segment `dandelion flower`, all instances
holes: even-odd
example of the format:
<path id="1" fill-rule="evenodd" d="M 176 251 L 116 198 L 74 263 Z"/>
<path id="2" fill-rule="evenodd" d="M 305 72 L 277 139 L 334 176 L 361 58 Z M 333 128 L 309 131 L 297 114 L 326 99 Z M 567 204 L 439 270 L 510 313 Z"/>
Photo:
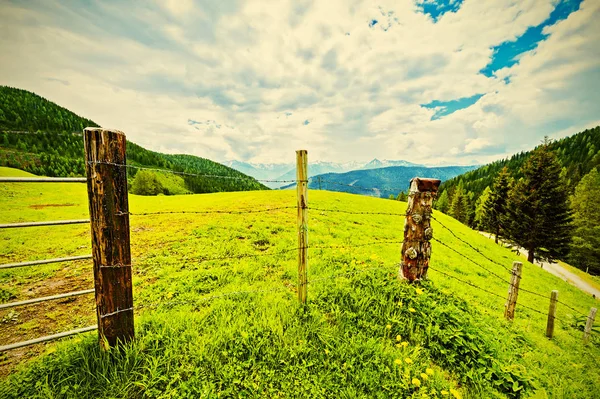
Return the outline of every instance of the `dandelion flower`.
<path id="1" fill-rule="evenodd" d="M 324 349 L 326 350 L 324 351 L 327 356 L 329 354 L 329 350 L 328 349 Z"/>
<path id="2" fill-rule="evenodd" d="M 417 288 L 416 291 L 417 295 L 419 295 L 423 293 L 423 290 L 419 288 Z"/>
<path id="3" fill-rule="evenodd" d="M 429 379 L 427 378 L 429 378 L 427 374 L 423 373 L 420 374 L 421 378 L 425 381 Z"/>
<path id="4" fill-rule="evenodd" d="M 397 335 L 396 338 L 397 341 L 401 341 L 401 336 L 399 335 Z"/>
<path id="5" fill-rule="evenodd" d="M 414 313 L 416 310 L 415 309 L 411 307 L 412 308 L 407 309 L 410 311 L 408 312 Z"/>
<path id="6" fill-rule="evenodd" d="M 408 346 L 408 342 L 405 341 L 400 344 L 404 347 L 407 347 Z"/>
<path id="7" fill-rule="evenodd" d="M 397 348 L 400 348 L 401 346 L 400 342 L 399 344 L 398 342 L 396 345 Z"/>
<path id="8" fill-rule="evenodd" d="M 412 364 L 412 360 L 409 358 L 405 358 L 404 361 L 408 364 Z"/>
<path id="9" fill-rule="evenodd" d="M 402 364 L 402 360 L 400 359 L 395 359 L 394 363 L 397 365 L 401 365 Z"/>
<path id="10" fill-rule="evenodd" d="M 454 389 L 450 389 L 450 393 L 454 396 L 454 398 L 458 399 L 462 399 L 462 397 L 458 391 Z"/>
<path id="11" fill-rule="evenodd" d="M 387 329 L 391 329 L 392 325 L 391 327 L 391 324 L 387 324 L 386 327 Z"/>
<path id="12" fill-rule="evenodd" d="M 447 396 L 449 393 L 449 392 L 445 390 L 441 390 L 440 392 L 443 396 Z"/>
<path id="13" fill-rule="evenodd" d="M 429 375 L 433 375 L 434 373 L 434 372 L 431 368 L 427 368 L 426 371 L 427 374 Z"/>
<path id="14" fill-rule="evenodd" d="M 412 379 L 412 384 L 418 387 L 422 384 L 421 383 L 419 379 L 415 378 Z"/>

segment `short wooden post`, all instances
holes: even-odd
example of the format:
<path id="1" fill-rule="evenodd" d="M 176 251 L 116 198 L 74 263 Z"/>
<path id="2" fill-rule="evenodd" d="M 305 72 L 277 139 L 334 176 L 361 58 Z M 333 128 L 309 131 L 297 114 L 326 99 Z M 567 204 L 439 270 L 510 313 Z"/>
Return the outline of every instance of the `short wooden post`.
<path id="1" fill-rule="evenodd" d="M 504 315 L 507 320 L 513 320 L 518 296 L 518 291 L 521 278 L 522 270 L 522 263 L 515 261 L 513 264 L 512 273 L 508 293 L 508 297 L 505 306 L 505 311 Z"/>
<path id="2" fill-rule="evenodd" d="M 554 289 L 551 293 L 549 309 L 547 323 L 546 335 L 549 339 L 553 338 L 556 310 L 557 303 L 558 297 L 558 291 Z"/>
<path id="3" fill-rule="evenodd" d="M 308 173 L 307 150 L 296 151 L 297 159 L 297 208 L 298 214 L 297 218 L 298 230 L 298 299 L 300 303 L 305 304 L 307 299 L 307 266 L 308 244 Z"/>
<path id="4" fill-rule="evenodd" d="M 586 345 L 589 341 L 591 333 L 597 310 L 597 308 L 591 308 L 588 316 L 586 322 L 583 340 Z"/>
<path id="5" fill-rule="evenodd" d="M 441 181 L 436 179 L 416 178 L 411 179 L 404 228 L 404 238 L 402 246 L 402 259 L 399 271 L 399 278 L 413 281 L 426 278 L 431 252 L 431 245 L 430 241 L 433 236 L 433 230 L 430 224 L 433 200 L 436 196 Z"/>
<path id="6" fill-rule="evenodd" d="M 119 342 L 126 342 L 134 338 L 134 324 L 128 200 L 126 168 L 126 135 L 120 131 L 97 128 L 85 128 L 84 133 L 84 140 L 90 216 L 97 320 L 100 342 L 103 347 L 114 346 Z"/>

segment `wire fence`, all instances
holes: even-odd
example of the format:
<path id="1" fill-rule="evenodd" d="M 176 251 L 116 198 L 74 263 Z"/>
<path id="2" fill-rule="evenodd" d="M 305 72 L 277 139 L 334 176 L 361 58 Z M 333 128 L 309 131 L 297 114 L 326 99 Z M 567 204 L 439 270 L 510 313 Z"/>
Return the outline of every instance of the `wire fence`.
<path id="1" fill-rule="evenodd" d="M 245 253 L 195 257 L 175 260 L 175 264 L 179 264 L 183 266 L 187 264 L 275 256 L 287 254 L 305 249 L 312 250 L 348 249 L 378 245 L 403 244 L 403 240 L 377 240 L 375 241 L 356 244 L 334 245 L 318 245 L 302 247 L 292 247 L 279 250 L 256 253 Z M 175 306 L 179 304 L 197 304 L 218 298 L 252 294 L 285 291 L 293 292 L 295 285 L 279 283 L 277 287 L 235 291 L 205 296 L 185 301 L 180 299 L 137 305 L 135 309 L 151 308 L 161 306 Z M 221 209 L 199 210 L 186 209 L 182 210 L 146 212 L 121 212 L 117 215 L 143 216 L 185 214 L 197 215 L 202 214 L 256 214 L 295 209 L 299 206 L 277 206 L 275 207 L 225 210 Z M 245 178 L 233 176 L 194 173 L 105 162 L 93 162 L 93 164 L 99 164 L 187 176 L 215 179 L 227 179 L 253 181 L 269 183 L 297 183 L 307 182 L 311 180 L 276 180 Z M 407 213 L 355 211 L 317 206 L 306 209 L 322 213 L 338 213 L 356 215 L 404 217 Z M 433 238 L 436 242 L 485 271 L 492 277 L 510 286 L 516 286 L 504 277 L 458 250 L 446 242 Z M 432 219 L 449 232 L 452 236 L 492 264 L 500 267 L 511 273 L 511 269 L 490 257 L 455 232 L 437 218 L 431 215 Z M 91 289 L 16 302 L 0 304 L 0 309 L 31 304 L 93 293 Z M 94 330 L 96 325 L 27 341 L 1 346 L 0 351 L 2 351 L 59 338 L 81 332 Z M 23 262 L 0 265 L 0 270 L 4 269 L 78 260 L 91 259 L 91 254 L 72 257 Z M 389 266 L 368 267 L 312 278 L 305 283 L 312 284 L 322 281 L 333 280 L 340 277 L 389 268 Z M 6 224 L 0 224 L 0 229 L 82 223 L 91 222 L 87 220 L 44 222 L 33 222 Z M 436 267 L 428 266 L 431 270 L 493 296 L 505 299 L 505 296 L 458 277 Z M 85 178 L 68 179 L 64 178 L 28 178 L 24 180 L 2 178 L 0 182 L 85 182 Z M 396 188 L 379 189 L 372 187 L 370 188 L 322 179 L 319 182 L 365 190 L 380 191 L 404 191 Z M 519 287 L 519 291 L 547 299 L 548 295 Z M 518 301 L 518 305 L 538 314 L 545 315 L 545 312 Z M 579 315 L 587 316 L 572 305 L 563 301 L 558 302 Z M 555 318 L 564 323 L 568 322 L 560 318 Z"/>

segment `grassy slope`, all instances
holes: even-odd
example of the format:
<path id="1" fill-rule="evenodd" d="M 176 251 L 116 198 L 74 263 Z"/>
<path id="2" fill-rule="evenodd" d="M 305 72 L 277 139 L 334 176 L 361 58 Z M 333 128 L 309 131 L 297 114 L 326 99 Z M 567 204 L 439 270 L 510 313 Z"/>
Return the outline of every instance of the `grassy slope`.
<path id="1" fill-rule="evenodd" d="M 509 397 L 513 388 L 527 386 L 526 397 L 599 397 L 597 361 L 600 357 L 597 335 L 591 346 L 583 347 L 579 330 L 558 322 L 555 340 L 545 339 L 545 316 L 520 307 L 512 325 L 502 319 L 504 299 L 475 290 L 431 270 L 423 295 L 395 279 L 400 244 L 310 251 L 309 280 L 371 266 L 384 268 L 316 282 L 309 286 L 309 307 L 304 315 L 297 307 L 294 292 L 296 265 L 294 252 L 268 257 L 198 263 L 181 260 L 197 257 L 270 252 L 296 247 L 295 209 L 252 214 L 131 216 L 134 287 L 138 318 L 136 344 L 123 353 L 99 353 L 94 333 L 58 344 L 40 345 L 4 354 L 4 374 L 17 362 L 23 363 L 19 372 L 0 383 L 0 397 L 214 397 L 209 392 L 220 392 L 222 396 L 303 397 L 403 397 L 440 396 L 441 390 L 457 389 L 468 397 Z M 0 184 L 0 222 L 82 218 L 88 216 L 84 184 Z M 23 307 L 0 312 L 0 336 L 12 342 L 95 323 L 93 298 L 81 297 L 73 300 Z M 90 240 L 87 225 L 0 230 L 0 263 L 89 253 Z M 402 239 L 403 221 L 398 217 L 311 212 L 310 245 L 340 245 Z M 0 272 L 0 301 L 16 300 L 93 286 L 89 261 L 9 270 Z M 295 205 L 294 191 L 199 194 L 180 197 L 130 197 L 131 212 L 224 209 L 241 210 Z M 434 241 L 431 265 L 505 296 L 508 286 Z M 308 199 L 313 207 L 382 212 L 405 212 L 406 203 L 338 193 L 311 191 Z M 525 264 L 521 287 L 544 293 L 558 288 L 561 298 L 585 312 L 598 303 L 563 281 L 530 264 Z M 441 221 L 486 254 L 508 267 L 516 256 L 443 214 L 436 215 Z M 434 222 L 435 236 L 497 273 L 509 273 L 473 252 Z M 546 312 L 549 300 L 522 293 L 519 301 Z M 276 287 L 279 291 L 237 295 L 204 300 L 210 295 Z M 570 321 L 573 313 L 559 304 L 557 317 Z M 43 351 L 52 352 L 31 363 L 22 361 Z M 435 371 L 426 381 L 419 375 L 429 368 Z M 410 381 L 418 377 L 422 387 L 418 388 Z M 0 167 L 1 176 L 15 171 Z M 407 346 L 396 345 L 397 334 Z"/>

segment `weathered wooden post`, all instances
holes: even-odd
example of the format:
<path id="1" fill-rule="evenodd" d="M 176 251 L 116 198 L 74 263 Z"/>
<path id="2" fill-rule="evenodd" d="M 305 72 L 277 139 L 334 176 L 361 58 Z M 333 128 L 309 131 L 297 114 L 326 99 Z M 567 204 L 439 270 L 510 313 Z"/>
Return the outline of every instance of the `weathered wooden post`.
<path id="1" fill-rule="evenodd" d="M 431 179 L 415 177 L 411 180 L 408 199 L 408 205 L 405 219 L 404 230 L 404 238 L 402 246 L 402 259 L 399 274 L 399 278 L 413 281 L 426 278 L 431 252 L 431 245 L 430 241 L 433 236 L 433 232 L 430 221 L 431 217 L 433 199 L 435 198 L 441 181 L 436 179 Z"/>
<path id="2" fill-rule="evenodd" d="M 296 150 L 297 160 L 297 208 L 298 214 L 297 218 L 298 230 L 298 299 L 300 303 L 305 304 L 307 299 L 307 266 L 308 244 L 308 173 L 307 150 Z"/>
<path id="3" fill-rule="evenodd" d="M 553 338 L 554 328 L 554 324 L 556 312 L 556 308 L 558 297 L 558 291 L 554 289 L 551 293 L 551 296 L 549 309 L 547 323 L 546 335 L 549 339 Z"/>
<path id="4" fill-rule="evenodd" d="M 507 320 L 513 320 L 518 296 L 518 291 L 521 278 L 522 270 L 522 263 L 515 261 L 513 264 L 512 273 L 508 292 L 508 296 L 507 300 L 505 304 L 505 311 L 504 315 Z"/>
<path id="5" fill-rule="evenodd" d="M 134 324 L 129 220 L 126 163 L 126 135 L 120 131 L 97 128 L 85 128 L 84 133 L 84 140 L 90 216 L 97 320 L 100 342 L 103 347 L 113 346 L 120 342 L 125 342 L 134 338 Z"/>
<path id="6" fill-rule="evenodd" d="M 597 308 L 591 308 L 589 314 L 587 318 L 585 327 L 583 340 L 586 345 L 589 341 L 589 339 L 591 334 L 593 323 L 594 323 L 597 310 Z"/>

